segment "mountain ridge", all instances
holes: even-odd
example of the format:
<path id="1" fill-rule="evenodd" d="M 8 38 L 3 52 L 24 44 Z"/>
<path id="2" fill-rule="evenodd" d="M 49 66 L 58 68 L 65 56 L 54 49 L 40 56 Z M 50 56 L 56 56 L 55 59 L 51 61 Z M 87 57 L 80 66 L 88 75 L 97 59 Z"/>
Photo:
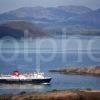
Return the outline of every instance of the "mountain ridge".
<path id="1" fill-rule="evenodd" d="M 10 36 L 16 38 L 16 39 L 20 39 L 26 37 L 30 37 L 35 38 L 40 37 L 44 37 L 48 36 L 48 34 L 44 32 L 41 28 L 37 27 L 35 24 L 23 21 L 10 21 L 12 22 L 8 22 L 0 25 L 0 38 L 2 38 L 6 36 Z"/>
<path id="2" fill-rule="evenodd" d="M 74 16 L 78 14 L 80 14 L 84 12 L 86 13 L 87 12 L 92 11 L 92 9 L 85 7 L 81 6 L 83 7 L 79 6 L 59 6 L 57 7 L 46 7 L 48 8 L 44 7 L 26 7 L 18 8 L 18 9 L 3 13 L 4 14 L 0 14 L 0 19 L 7 19 L 5 18 L 10 19 L 18 19 L 27 17 L 30 18 L 43 18 L 54 19 L 52 18 L 56 19 L 59 18 L 57 19 L 62 18 L 66 18 L 67 16 L 69 17 Z M 80 9 L 80 13 L 79 11 Z"/>
<path id="3" fill-rule="evenodd" d="M 66 6 L 50 7 L 24 7 L 14 10 L 1 14 L 0 15 L 0 23 L 2 23 L 10 21 L 25 21 L 30 22 L 34 24 L 35 23 L 45 30 L 50 33 L 55 31 L 59 33 L 61 33 L 61 31 L 58 31 L 66 27 L 67 33 L 76 34 L 84 34 L 84 31 L 87 35 L 88 34 L 92 33 L 93 35 L 98 34 L 100 35 L 100 24 L 99 26 L 100 20 L 100 9 L 93 10 L 89 8 L 84 6 L 80 6 L 70 5 L 71 6 Z"/>

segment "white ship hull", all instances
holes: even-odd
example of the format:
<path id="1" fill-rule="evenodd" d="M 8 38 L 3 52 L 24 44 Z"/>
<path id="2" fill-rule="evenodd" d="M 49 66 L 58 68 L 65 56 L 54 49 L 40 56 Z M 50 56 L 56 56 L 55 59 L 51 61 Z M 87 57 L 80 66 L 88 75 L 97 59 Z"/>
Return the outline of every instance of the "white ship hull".
<path id="1" fill-rule="evenodd" d="M 41 84 L 45 83 L 43 84 L 48 83 L 46 84 L 50 83 L 51 79 L 51 77 L 45 77 L 43 73 L 37 72 L 39 73 L 34 72 L 36 73 L 23 74 L 19 74 L 19 72 L 18 71 L 14 71 L 12 75 L 1 75 L 0 78 L 0 83 L 9 84 L 23 84 L 27 83 L 36 84 Z"/>

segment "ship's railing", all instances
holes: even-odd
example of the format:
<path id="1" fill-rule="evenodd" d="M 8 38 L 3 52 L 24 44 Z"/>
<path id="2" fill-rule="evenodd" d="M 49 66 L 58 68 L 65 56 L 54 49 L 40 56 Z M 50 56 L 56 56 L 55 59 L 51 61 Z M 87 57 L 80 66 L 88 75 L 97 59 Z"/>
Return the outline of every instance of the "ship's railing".
<path id="1" fill-rule="evenodd" d="M 0 74 L 0 77 L 6 78 L 10 78 L 11 76 L 11 78 L 16 77 L 16 78 L 19 77 L 23 77 L 21 76 L 28 78 L 44 78 L 44 73 L 40 72 L 32 72 L 30 73 L 23 73 L 18 76 L 9 75 L 8 73 L 8 75 Z"/>

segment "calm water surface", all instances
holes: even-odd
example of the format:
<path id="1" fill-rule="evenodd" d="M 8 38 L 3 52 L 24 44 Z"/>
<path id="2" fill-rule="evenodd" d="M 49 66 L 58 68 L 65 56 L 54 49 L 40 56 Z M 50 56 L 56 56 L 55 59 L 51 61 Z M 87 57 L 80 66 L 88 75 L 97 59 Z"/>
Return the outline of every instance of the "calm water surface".
<path id="1" fill-rule="evenodd" d="M 88 45 L 86 45 L 89 41 L 91 38 L 92 37 L 88 38 L 82 38 L 82 51 L 78 52 L 76 52 L 76 46 L 75 47 L 74 42 L 70 43 L 70 45 L 71 46 L 67 47 L 71 49 L 67 51 L 75 51 L 75 52 L 65 52 L 63 53 L 59 52 L 55 52 L 55 56 L 50 60 L 40 60 L 40 62 L 41 68 L 40 66 L 41 71 L 45 72 L 45 74 L 51 76 L 52 78 L 51 84 L 47 85 L 34 85 L 30 84 L 20 85 L 10 85 L 0 84 L 0 93 L 17 93 L 23 91 L 29 92 L 34 91 L 43 91 L 41 92 L 49 91 L 53 89 L 67 89 L 78 88 L 85 89 L 87 88 L 96 89 L 100 90 L 100 78 L 99 76 L 81 75 L 66 75 L 62 74 L 50 73 L 48 71 L 49 69 L 62 68 L 65 66 L 78 66 L 82 67 L 87 66 L 91 66 L 100 65 L 100 53 L 97 51 L 100 51 L 99 45 L 98 40 L 99 42 L 99 38 L 96 38 L 93 45 L 92 46 L 91 51 L 93 52 L 87 52 L 87 49 Z M 11 53 L 7 52 L 9 53 L 1 53 L 0 56 L 0 72 L 3 73 L 10 73 L 14 70 L 19 70 L 23 72 L 28 72 L 35 71 L 36 69 L 37 64 L 36 63 L 36 58 L 38 53 L 16 53 L 14 58 L 12 60 L 11 58 L 14 54 L 10 52 Z M 50 56 L 54 54 L 52 53 L 47 53 L 43 52 L 45 53 L 41 53 L 42 57 L 49 59 Z M 6 60 L 4 59 L 7 58 Z M 60 48 L 59 46 L 58 48 Z M 47 48 L 47 45 L 46 46 Z M 73 49 L 74 47 L 74 50 Z"/>

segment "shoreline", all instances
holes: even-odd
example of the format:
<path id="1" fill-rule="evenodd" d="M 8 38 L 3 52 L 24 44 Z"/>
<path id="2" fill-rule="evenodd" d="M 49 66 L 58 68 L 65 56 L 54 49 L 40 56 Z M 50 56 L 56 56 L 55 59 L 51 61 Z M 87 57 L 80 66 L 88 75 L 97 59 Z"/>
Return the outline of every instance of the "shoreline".
<path id="1" fill-rule="evenodd" d="M 100 100 L 100 90 L 92 90 L 88 89 L 86 90 L 76 89 L 71 89 L 67 90 L 54 90 L 46 92 L 42 93 L 44 92 L 32 92 L 30 93 L 22 92 L 18 94 L 6 94 L 0 95 L 0 100 Z"/>
<path id="2" fill-rule="evenodd" d="M 100 76 L 100 66 L 95 66 L 93 67 L 67 67 L 59 69 L 53 69 L 48 71 L 54 73 L 67 74 L 71 74 L 84 75 L 91 75 Z"/>

